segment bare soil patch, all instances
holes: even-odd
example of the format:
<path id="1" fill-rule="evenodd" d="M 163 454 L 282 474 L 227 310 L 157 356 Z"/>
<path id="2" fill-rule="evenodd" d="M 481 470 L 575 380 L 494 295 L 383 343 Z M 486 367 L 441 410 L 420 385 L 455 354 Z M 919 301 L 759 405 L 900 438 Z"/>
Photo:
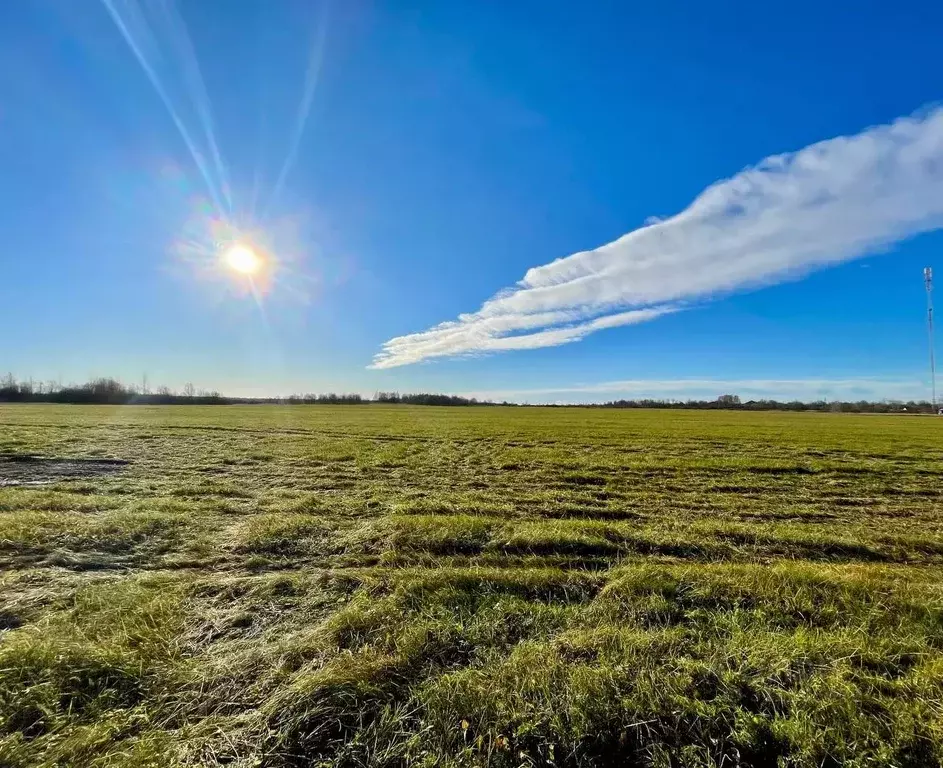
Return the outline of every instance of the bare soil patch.
<path id="1" fill-rule="evenodd" d="M 37 485 L 44 485 L 67 480 L 83 479 L 118 472 L 131 462 L 122 459 L 98 457 L 82 458 L 67 458 L 47 457 L 24 454 L 0 454 L 0 486 Z"/>

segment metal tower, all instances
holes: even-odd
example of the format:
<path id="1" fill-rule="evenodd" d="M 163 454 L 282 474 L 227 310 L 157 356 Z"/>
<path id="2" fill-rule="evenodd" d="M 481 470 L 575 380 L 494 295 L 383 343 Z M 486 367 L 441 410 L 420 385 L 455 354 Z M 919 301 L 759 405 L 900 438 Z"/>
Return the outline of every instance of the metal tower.
<path id="1" fill-rule="evenodd" d="M 932 270 L 929 266 L 924 269 L 924 278 L 927 296 L 927 314 L 930 368 L 931 380 L 932 403 L 934 411 L 936 411 L 935 361 L 934 354 L 933 319 L 932 288 Z"/>

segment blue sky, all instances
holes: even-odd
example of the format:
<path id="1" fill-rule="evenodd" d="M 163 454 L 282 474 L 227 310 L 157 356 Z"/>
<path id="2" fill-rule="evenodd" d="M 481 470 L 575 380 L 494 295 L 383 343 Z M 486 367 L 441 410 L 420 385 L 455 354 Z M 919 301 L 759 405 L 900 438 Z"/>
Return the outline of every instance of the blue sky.
<path id="1" fill-rule="evenodd" d="M 332 2 L 233 0 L 61 2 L 0 3 L 0 65 L 9 76 L 0 79 L 0 303 L 7 318 L 0 367 L 19 376 L 76 381 L 103 374 L 179 387 L 185 382 L 236 394 L 391 390 L 478 393 L 529 401 L 596 400 L 622 396 L 713 396 L 723 391 L 786 397 L 928 397 L 922 267 L 936 266 L 943 280 L 943 134 L 943 71 L 938 64 L 943 8 L 939 3 L 794 3 Z M 262 253 L 265 268 L 252 281 L 225 268 L 221 254 L 237 239 Z"/>

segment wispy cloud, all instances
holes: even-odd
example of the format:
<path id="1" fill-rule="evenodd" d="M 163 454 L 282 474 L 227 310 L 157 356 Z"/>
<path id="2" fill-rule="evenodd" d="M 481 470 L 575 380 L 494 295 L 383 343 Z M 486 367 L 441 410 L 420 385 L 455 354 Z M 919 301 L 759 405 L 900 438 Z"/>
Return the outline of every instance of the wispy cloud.
<path id="1" fill-rule="evenodd" d="M 772 156 L 734 176 L 708 187 L 681 213 L 663 220 L 654 220 L 610 243 L 530 269 L 519 283 L 498 293 L 478 310 L 424 331 L 390 339 L 374 359 L 371 368 L 387 368 L 414 363 L 430 358 L 559 345 L 578 340 L 600 329 L 650 320 L 681 308 L 683 303 L 793 278 L 815 269 L 871 254 L 907 237 L 943 227 L 943 107 L 853 135 L 820 142 L 793 153 Z"/>
<path id="2" fill-rule="evenodd" d="M 844 400 L 848 401 L 893 399 L 906 400 L 922 400 L 928 398 L 928 386 L 919 378 L 876 378 L 862 377 L 838 379 L 811 378 L 805 379 L 682 379 L 657 380 L 647 379 L 625 380 L 531 389 L 462 392 L 466 396 L 498 401 L 505 400 L 517 402 L 599 402 L 615 399 L 661 399 L 666 400 L 713 399 L 722 394 L 738 394 L 743 400 L 756 399 L 773 399 L 785 401 Z"/>
<path id="3" fill-rule="evenodd" d="M 599 329 L 645 322 L 672 311 L 672 307 L 653 307 L 603 316 L 583 322 L 575 322 L 585 317 L 585 313 L 575 310 L 552 311 L 514 314 L 506 313 L 485 316 L 481 314 L 461 316 L 457 322 L 444 323 L 429 331 L 392 339 L 385 344 L 383 352 L 375 358 L 372 368 L 387 368 L 420 361 L 425 358 L 555 346 L 578 340 Z M 544 328 L 528 333 L 511 333 L 535 328 Z"/>

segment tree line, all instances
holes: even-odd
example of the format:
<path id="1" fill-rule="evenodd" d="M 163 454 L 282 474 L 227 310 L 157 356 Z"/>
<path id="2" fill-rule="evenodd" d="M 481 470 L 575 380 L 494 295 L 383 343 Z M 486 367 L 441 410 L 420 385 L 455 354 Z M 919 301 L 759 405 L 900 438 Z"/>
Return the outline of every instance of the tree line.
<path id="1" fill-rule="evenodd" d="M 56 382 L 18 381 L 10 374 L 0 379 L 0 402 L 12 403 L 17 402 L 120 405 L 129 404 L 157 405 L 174 404 L 214 405 L 231 404 L 300 404 L 365 405 L 373 403 L 440 406 L 519 405 L 505 401 L 498 403 L 487 400 L 435 393 L 404 393 L 379 391 L 370 399 L 357 393 L 313 393 L 267 398 L 226 396 L 216 391 L 205 390 L 188 383 L 179 392 L 163 386 L 151 390 L 146 386 L 126 385 L 113 378 L 97 378 L 83 384 L 62 385 Z M 928 401 L 901 401 L 893 400 L 871 401 L 782 401 L 763 399 L 742 401 L 738 395 L 724 394 L 713 400 L 620 399 L 602 403 L 553 405 L 553 407 L 573 407 L 641 409 L 844 412 L 849 413 L 933 413 L 935 407 Z"/>
<path id="2" fill-rule="evenodd" d="M 132 403 L 153 404 L 173 404 L 177 403 L 200 404 L 216 404 L 236 400 L 225 397 L 218 392 L 199 389 L 191 383 L 186 384 L 179 393 L 161 385 L 152 391 L 143 387 L 139 389 L 133 386 L 128 386 L 113 378 L 97 378 L 83 384 L 73 384 L 63 385 L 54 381 L 17 381 L 9 374 L 0 379 L 0 402 L 37 402 L 75 404 L 111 404 L 115 405 Z"/>
<path id="3" fill-rule="evenodd" d="M 773 411 L 801 411 L 845 413 L 935 413 L 935 406 L 928 401 L 910 401 L 892 400 L 870 401 L 866 400 L 852 401 L 831 400 L 799 401 L 780 401 L 769 399 L 754 399 L 743 401 L 738 395 L 724 394 L 713 400 L 659 400 L 655 399 L 617 400 L 593 405 L 588 407 L 615 408 L 642 408 L 710 410 Z"/>
<path id="4" fill-rule="evenodd" d="M 376 392 L 372 399 L 357 393 L 319 393 L 295 394 L 284 397 L 234 397 L 196 387 L 189 382 L 178 392 L 162 385 L 151 390 L 145 385 L 126 385 L 113 378 L 97 378 L 83 384 L 62 385 L 53 381 L 16 380 L 11 373 L 0 379 L 0 402 L 84 404 L 143 404 L 147 405 L 184 404 L 210 405 L 219 404 L 311 404 L 360 405 L 372 403 L 455 406 L 485 405 L 494 403 L 459 396 L 430 393 Z"/>

